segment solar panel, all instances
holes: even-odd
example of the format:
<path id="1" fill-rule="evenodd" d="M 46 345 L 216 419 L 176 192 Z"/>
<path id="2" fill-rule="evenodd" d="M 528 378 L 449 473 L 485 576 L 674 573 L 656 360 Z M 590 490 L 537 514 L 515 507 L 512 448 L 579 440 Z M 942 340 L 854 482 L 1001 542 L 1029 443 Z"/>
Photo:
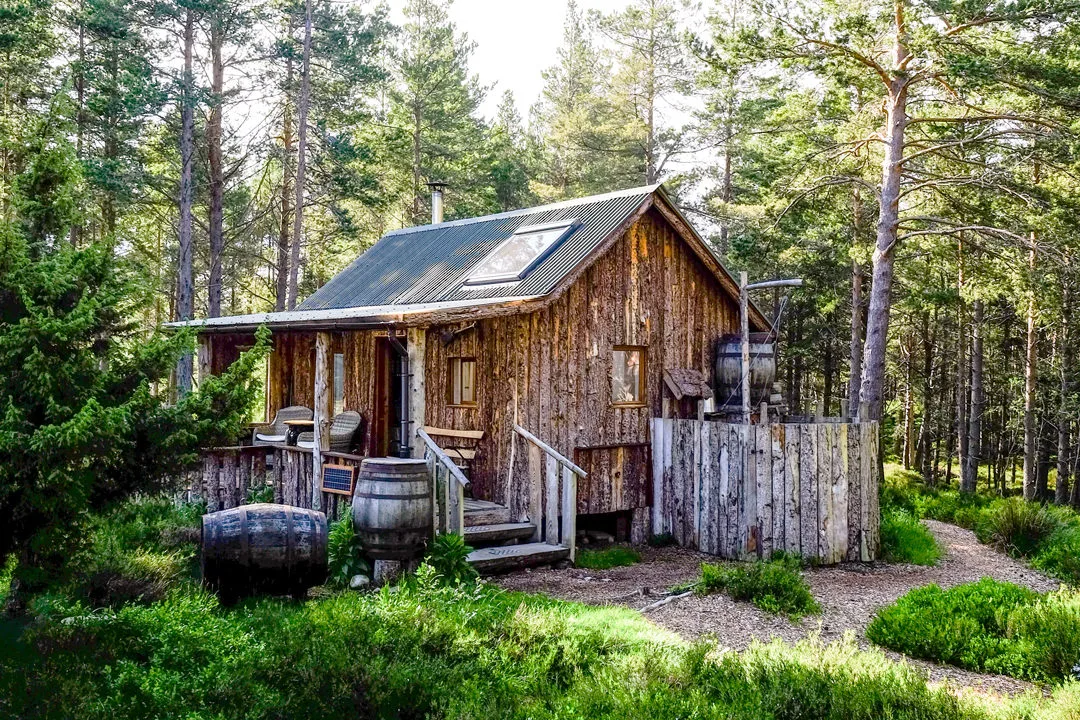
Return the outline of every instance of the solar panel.
<path id="1" fill-rule="evenodd" d="M 322 491 L 325 492 L 346 495 L 352 495 L 355 478 L 356 467 L 339 465 L 332 464 L 324 464 L 322 476 Z"/>

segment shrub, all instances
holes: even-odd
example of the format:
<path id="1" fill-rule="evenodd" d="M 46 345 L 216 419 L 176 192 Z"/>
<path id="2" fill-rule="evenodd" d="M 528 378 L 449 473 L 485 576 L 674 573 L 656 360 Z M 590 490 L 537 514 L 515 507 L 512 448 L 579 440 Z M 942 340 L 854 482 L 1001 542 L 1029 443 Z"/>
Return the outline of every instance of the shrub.
<path id="1" fill-rule="evenodd" d="M 1038 550 L 1041 544 L 1059 529 L 1060 525 L 1058 518 L 1046 508 L 1039 504 L 1025 501 L 1019 498 L 1010 498 L 994 506 L 989 512 L 983 513 L 976 526 L 976 534 L 982 542 L 994 545 L 1014 555 L 1024 557 L 1032 555 Z"/>
<path id="2" fill-rule="evenodd" d="M 704 594 L 720 591 L 725 591 L 737 600 L 749 600 L 758 607 L 768 612 L 787 615 L 793 619 L 820 612 L 820 606 L 814 598 L 806 581 L 800 572 L 801 566 L 798 558 L 782 553 L 777 553 L 769 560 L 730 566 L 702 563 L 702 577 L 694 587 L 697 591 Z"/>
<path id="3" fill-rule="evenodd" d="M 637 551 L 626 547 L 617 546 L 599 550 L 584 549 L 578 552 L 575 562 L 576 566 L 580 568 L 600 570 L 632 565 L 640 562 L 641 556 Z"/>
<path id="4" fill-rule="evenodd" d="M 1033 604 L 1018 606 L 1008 617 L 1008 635 L 1023 644 L 1025 653 L 1033 669 L 1032 675 L 1052 679 L 1074 676 L 1080 663 L 1080 592 L 1063 590 L 1047 595 Z"/>
<path id="5" fill-rule="evenodd" d="M 881 552 L 883 559 L 889 562 L 903 562 L 920 565 L 935 565 L 942 555 L 942 550 L 932 533 L 908 511 L 892 508 L 882 511 L 880 531 Z"/>
<path id="6" fill-rule="evenodd" d="M 434 538 L 425 561 L 432 567 L 443 582 L 453 585 L 475 581 L 478 575 L 477 571 L 468 561 L 468 555 L 472 552 L 473 548 L 467 545 L 461 535 L 449 533 L 438 535 Z"/>
<path id="7" fill-rule="evenodd" d="M 867 637 L 876 643 L 915 657 L 1032 680 L 1059 682 L 1071 676 L 1074 668 L 1080 661 L 1080 593 L 1064 590 L 1044 596 L 1019 586 L 986 579 L 944 590 L 935 585 L 915 589 L 880 611 L 867 629 Z"/>
<path id="8" fill-rule="evenodd" d="M 346 512 L 343 518 L 331 524 L 329 528 L 327 542 L 328 576 L 329 583 L 338 587 L 348 587 L 352 578 L 357 575 L 370 575 L 370 567 L 363 557 L 363 549 L 359 536 L 355 533 L 351 512 Z"/>

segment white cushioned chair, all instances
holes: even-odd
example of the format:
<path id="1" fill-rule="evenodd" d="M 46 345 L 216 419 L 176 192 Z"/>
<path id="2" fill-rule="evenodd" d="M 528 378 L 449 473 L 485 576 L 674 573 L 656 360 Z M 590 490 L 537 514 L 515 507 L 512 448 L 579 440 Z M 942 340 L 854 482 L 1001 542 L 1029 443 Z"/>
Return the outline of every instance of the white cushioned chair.
<path id="1" fill-rule="evenodd" d="M 265 445 L 285 443 L 288 428 L 285 422 L 291 420 L 312 420 L 314 411 L 304 406 L 289 406 L 278 410 L 271 423 L 253 427 L 252 445 Z"/>

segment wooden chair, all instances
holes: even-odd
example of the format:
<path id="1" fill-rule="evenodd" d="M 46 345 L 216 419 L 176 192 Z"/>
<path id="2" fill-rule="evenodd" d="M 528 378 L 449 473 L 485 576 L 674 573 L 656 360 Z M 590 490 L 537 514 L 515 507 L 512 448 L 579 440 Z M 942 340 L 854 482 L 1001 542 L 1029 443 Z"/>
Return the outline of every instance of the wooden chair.
<path id="1" fill-rule="evenodd" d="M 289 420 L 311 420 L 314 412 L 309 408 L 302 406 L 289 406 L 278 410 L 272 422 L 264 425 L 258 425 L 252 428 L 252 445 L 268 445 L 286 442 L 287 427 L 285 423 Z"/>
<path id="2" fill-rule="evenodd" d="M 353 411 L 345 411 L 334 416 L 329 429 L 330 439 L 330 445 L 329 450 L 333 452 L 347 453 L 352 450 L 355 435 L 363 427 L 363 417 L 360 413 Z M 314 432 L 302 432 L 298 437 L 297 443 L 298 447 L 314 448 Z"/>
<path id="3" fill-rule="evenodd" d="M 477 454 L 477 446 L 486 434 L 482 431 L 462 430 L 425 426 L 424 430 L 454 462 L 463 472 L 467 477 Z"/>

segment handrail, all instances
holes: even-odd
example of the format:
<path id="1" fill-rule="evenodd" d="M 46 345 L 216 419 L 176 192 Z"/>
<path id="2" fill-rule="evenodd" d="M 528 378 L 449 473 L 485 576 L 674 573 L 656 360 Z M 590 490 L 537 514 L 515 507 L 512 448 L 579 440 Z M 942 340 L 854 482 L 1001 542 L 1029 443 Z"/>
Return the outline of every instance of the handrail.
<path id="1" fill-rule="evenodd" d="M 576 474 L 583 478 L 587 478 L 588 474 L 582 469 L 564 456 L 531 433 L 519 425 L 515 424 L 513 429 L 523 437 L 534 444 L 549 455 L 555 458 L 558 462 L 571 470 Z"/>
<path id="2" fill-rule="evenodd" d="M 449 472 L 451 476 L 455 478 L 463 488 L 469 488 L 470 482 L 456 465 L 422 428 L 418 428 L 416 432 L 417 436 L 422 439 L 427 447 L 432 453 Z"/>

